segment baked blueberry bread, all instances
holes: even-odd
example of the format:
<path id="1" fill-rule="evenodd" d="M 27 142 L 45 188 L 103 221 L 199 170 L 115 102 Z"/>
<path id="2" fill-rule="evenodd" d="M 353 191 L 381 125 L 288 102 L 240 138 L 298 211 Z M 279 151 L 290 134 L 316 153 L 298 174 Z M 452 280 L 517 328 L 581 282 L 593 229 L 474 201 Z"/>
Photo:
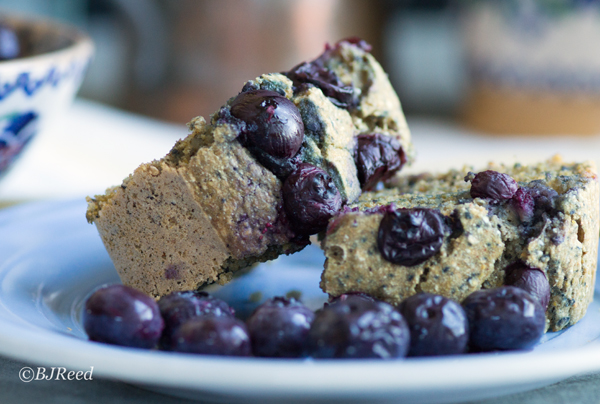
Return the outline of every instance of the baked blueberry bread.
<path id="1" fill-rule="evenodd" d="M 324 250 L 327 258 L 321 284 L 323 290 L 334 297 L 348 292 L 363 292 L 396 305 L 403 299 L 418 292 L 437 293 L 461 302 L 472 291 L 504 285 L 507 273 L 517 266 L 542 271 L 550 284 L 550 299 L 546 313 L 548 329 L 556 331 L 573 324 L 583 316 L 593 296 L 597 258 L 599 219 L 599 193 L 597 173 L 593 163 L 566 164 L 557 156 L 546 162 L 530 166 L 515 166 L 492 165 L 485 171 L 475 174 L 468 169 L 451 171 L 443 175 L 397 176 L 387 185 L 391 188 L 362 194 L 358 202 L 350 204 L 329 223 L 324 242 Z"/>
<path id="2" fill-rule="evenodd" d="M 234 272 L 255 263 L 298 251 L 308 244 L 309 236 L 324 229 L 330 217 L 346 204 L 356 202 L 363 189 L 371 189 L 378 181 L 387 179 L 411 159 L 413 153 L 409 133 L 400 103 L 383 70 L 370 53 L 370 46 L 359 39 L 347 39 L 327 48 L 316 60 L 303 63 L 284 73 L 266 74 L 247 82 L 237 96 L 232 98 L 206 121 L 200 116 L 189 123 L 191 134 L 177 143 L 164 158 L 140 166 L 118 186 L 108 189 L 106 194 L 88 198 L 87 221 L 95 224 L 123 283 L 154 296 L 161 296 L 176 290 L 191 290 L 208 283 L 229 281 Z"/>

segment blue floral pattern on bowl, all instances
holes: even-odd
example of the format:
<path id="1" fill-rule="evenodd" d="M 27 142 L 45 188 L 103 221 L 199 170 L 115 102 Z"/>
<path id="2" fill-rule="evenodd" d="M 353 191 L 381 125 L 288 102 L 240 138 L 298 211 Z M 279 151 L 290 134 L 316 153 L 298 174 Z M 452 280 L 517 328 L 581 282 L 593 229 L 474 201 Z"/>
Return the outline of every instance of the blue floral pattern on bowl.
<path id="1" fill-rule="evenodd" d="M 18 34 L 22 33 L 27 38 L 43 38 L 47 49 L 52 46 L 53 51 L 27 54 L 13 59 L 0 61 L 0 176 L 4 175 L 13 165 L 19 155 L 39 132 L 46 132 L 50 125 L 58 119 L 69 106 L 79 88 L 92 57 L 94 46 L 88 36 L 71 27 L 43 20 L 25 20 L 3 15 L 3 21 Z"/>
<path id="2" fill-rule="evenodd" d="M 47 73 L 40 78 L 36 78 L 32 77 L 31 73 L 27 72 L 22 73 L 13 81 L 0 84 L 0 99 L 1 101 L 15 92 L 21 89 L 26 96 L 31 96 L 47 85 L 54 87 L 60 84 L 62 80 L 76 76 L 83 76 L 91 59 L 89 59 L 82 64 L 73 62 L 66 70 L 62 71 L 55 67 L 50 68 Z"/>
<path id="3" fill-rule="evenodd" d="M 3 172 L 14 160 L 26 144 L 30 141 L 37 131 L 38 127 L 38 119 L 39 115 L 33 111 L 29 111 L 24 113 L 17 113 L 6 116 L 0 117 L 0 127 L 2 127 L 2 131 L 0 135 L 0 172 Z"/>

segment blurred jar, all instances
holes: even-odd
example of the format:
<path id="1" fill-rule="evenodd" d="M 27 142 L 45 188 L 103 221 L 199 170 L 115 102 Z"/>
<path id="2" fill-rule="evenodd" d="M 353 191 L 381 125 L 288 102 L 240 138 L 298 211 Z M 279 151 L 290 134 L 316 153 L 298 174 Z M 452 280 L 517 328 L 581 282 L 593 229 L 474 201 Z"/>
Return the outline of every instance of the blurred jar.
<path id="1" fill-rule="evenodd" d="M 378 52 L 380 17 L 379 9 L 381 1 L 345 0 L 298 0 L 292 1 L 270 0 L 179 0 L 175 2 L 161 0 L 168 34 L 167 65 L 163 80 L 151 89 L 139 85 L 130 92 L 129 103 L 126 108 L 159 118 L 186 123 L 198 114 L 207 117 L 240 91 L 246 81 L 265 73 L 276 72 L 288 70 L 302 61 L 315 58 L 323 51 L 325 43 L 331 43 L 348 36 L 360 36 L 374 45 L 374 54 Z"/>
<path id="2" fill-rule="evenodd" d="M 497 133 L 558 134 L 583 134 L 600 133 L 600 0 L 481 0 L 464 2 L 464 30 L 467 58 L 470 71 L 470 90 L 467 98 L 464 117 L 467 123 L 480 130 Z"/>

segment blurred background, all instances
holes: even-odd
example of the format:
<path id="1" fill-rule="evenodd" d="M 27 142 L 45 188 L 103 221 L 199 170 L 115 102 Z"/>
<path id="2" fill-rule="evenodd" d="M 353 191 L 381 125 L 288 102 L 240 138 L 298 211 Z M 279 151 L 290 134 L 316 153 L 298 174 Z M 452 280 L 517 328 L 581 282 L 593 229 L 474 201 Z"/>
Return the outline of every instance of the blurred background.
<path id="1" fill-rule="evenodd" d="M 87 31 L 96 43 L 96 56 L 80 92 L 80 96 L 130 111 L 168 121 L 183 123 L 198 115 L 207 116 L 240 90 L 244 82 L 266 72 L 287 70 L 300 61 L 313 58 L 321 52 L 324 44 L 349 36 L 361 36 L 373 45 L 373 52 L 387 70 L 408 115 L 440 116 L 457 120 L 484 132 L 503 133 L 600 133 L 600 0 L 462 0 L 152 0 L 0 0 L 0 9 L 21 14 L 44 16 L 72 23 Z"/>

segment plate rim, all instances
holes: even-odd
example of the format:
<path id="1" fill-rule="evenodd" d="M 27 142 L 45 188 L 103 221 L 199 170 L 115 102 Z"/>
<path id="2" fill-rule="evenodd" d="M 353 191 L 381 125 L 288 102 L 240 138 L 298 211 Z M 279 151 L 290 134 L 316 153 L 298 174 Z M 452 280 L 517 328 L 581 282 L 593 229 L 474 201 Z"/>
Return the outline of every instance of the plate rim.
<path id="1" fill-rule="evenodd" d="M 142 385 L 150 385 L 240 396 L 271 396 L 292 395 L 300 397 L 337 397 L 419 395 L 426 390 L 433 395 L 483 388 L 488 389 L 556 381 L 581 373 L 600 371 L 600 344 L 593 340 L 581 347 L 548 351 L 488 353 L 429 358 L 411 358 L 389 361 L 363 359 L 353 360 L 328 360 L 216 357 L 126 348 L 91 342 L 30 323 L 21 324 L 8 316 L 15 314 L 0 301 L 0 355 L 42 366 L 62 366 L 77 370 L 85 370 L 94 365 L 94 375 Z M 88 225 L 83 219 L 83 201 L 79 199 L 33 202 L 0 210 L 0 239 L 6 237 L 2 230 L 11 225 L 20 223 L 25 219 L 35 220 L 37 215 L 50 213 L 59 219 L 61 213 L 75 220 L 75 215 L 81 218 L 82 225 Z M 0 273 L 7 270 L 5 264 L 12 257 L 25 251 L 19 250 L 1 260 Z M 227 375 L 243 375 L 232 384 Z M 435 382 L 431 384 L 431 367 L 435 367 Z M 493 371 L 480 371 L 494 367 Z"/>

